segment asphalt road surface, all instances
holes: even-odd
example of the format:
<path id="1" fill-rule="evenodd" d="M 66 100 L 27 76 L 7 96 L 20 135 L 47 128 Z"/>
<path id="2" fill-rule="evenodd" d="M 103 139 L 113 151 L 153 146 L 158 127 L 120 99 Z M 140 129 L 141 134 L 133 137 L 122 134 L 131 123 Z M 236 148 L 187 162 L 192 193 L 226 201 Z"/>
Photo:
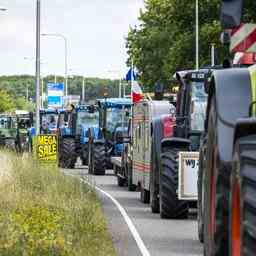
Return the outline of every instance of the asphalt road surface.
<path id="1" fill-rule="evenodd" d="M 139 256 L 143 255 L 158 256 L 175 256 L 192 255 L 190 256 L 202 255 L 202 246 L 198 240 L 197 235 L 197 227 L 196 216 L 192 215 L 186 220 L 166 220 L 160 219 L 159 214 L 152 214 L 149 206 L 140 202 L 138 192 L 128 192 L 126 187 L 122 188 L 117 186 L 117 181 L 112 171 L 108 171 L 105 176 L 92 176 L 87 174 L 87 168 L 78 168 L 74 170 L 66 170 L 65 173 L 81 177 L 95 186 L 104 191 L 104 192 L 97 190 L 102 203 L 104 213 L 106 217 L 109 229 L 113 239 L 114 244 L 119 256 Z M 123 208 L 131 220 L 145 247 L 144 254 L 139 245 L 134 234 L 129 228 L 125 219 L 118 208 L 110 198 L 108 195 L 113 197 Z"/>

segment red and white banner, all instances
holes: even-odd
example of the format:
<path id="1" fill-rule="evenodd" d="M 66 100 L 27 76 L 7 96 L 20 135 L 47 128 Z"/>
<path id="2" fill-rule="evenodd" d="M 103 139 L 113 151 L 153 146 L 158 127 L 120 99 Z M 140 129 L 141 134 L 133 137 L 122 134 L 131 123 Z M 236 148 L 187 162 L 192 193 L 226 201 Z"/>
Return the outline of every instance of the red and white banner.
<path id="1" fill-rule="evenodd" d="M 234 53 L 239 52 L 256 52 L 256 24 L 246 23 L 242 24 L 238 27 L 232 30 L 231 33 L 230 52 Z"/>
<path id="2" fill-rule="evenodd" d="M 142 90 L 137 81 L 132 81 L 132 85 L 131 92 L 132 101 L 133 103 L 137 103 L 141 101 L 143 98 L 143 94 Z"/>

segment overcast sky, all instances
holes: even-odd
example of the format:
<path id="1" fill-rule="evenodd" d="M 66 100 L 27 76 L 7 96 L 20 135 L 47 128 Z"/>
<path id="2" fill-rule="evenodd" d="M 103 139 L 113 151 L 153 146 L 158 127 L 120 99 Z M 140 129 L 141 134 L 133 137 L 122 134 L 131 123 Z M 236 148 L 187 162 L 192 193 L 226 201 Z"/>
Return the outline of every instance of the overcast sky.
<path id="1" fill-rule="evenodd" d="M 117 77 L 117 72 L 124 74 L 126 70 L 125 60 L 127 59 L 124 38 L 129 30 L 129 26 L 133 26 L 138 23 L 137 18 L 139 13 L 139 9 L 143 7 L 143 0 L 41 0 L 42 4 L 42 33 L 60 33 L 64 35 L 68 38 L 68 49 L 69 55 L 68 59 L 69 71 L 70 74 L 81 74 L 91 77 Z M 35 68 L 34 59 L 35 53 L 35 8 L 36 0 L 0 0 L 0 7 L 4 7 L 8 8 L 8 12 L 0 12 L 0 75 L 13 74 L 35 74 Z M 61 39 L 50 37 L 42 37 L 41 44 L 42 71 L 43 75 L 56 73 L 60 75 L 64 74 L 64 43 Z M 24 56 L 30 58 L 30 60 L 24 60 Z"/>

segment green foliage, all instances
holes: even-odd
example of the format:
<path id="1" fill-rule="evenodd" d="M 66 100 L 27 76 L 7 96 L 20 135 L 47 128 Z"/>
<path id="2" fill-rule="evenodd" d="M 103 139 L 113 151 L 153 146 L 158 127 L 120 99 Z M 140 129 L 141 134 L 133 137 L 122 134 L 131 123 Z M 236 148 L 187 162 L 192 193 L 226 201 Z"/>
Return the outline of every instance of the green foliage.
<path id="1" fill-rule="evenodd" d="M 2 173 L 0 183 L 0 255 L 7 256 L 25 255 L 58 256 L 78 256 L 82 255 L 95 256 L 115 255 L 111 239 L 107 231 L 106 224 L 101 209 L 100 204 L 93 190 L 81 183 L 78 179 L 67 177 L 60 173 L 58 169 L 40 166 L 30 158 L 22 158 L 1 152 L 4 156 L 1 163 L 2 169 Z"/>
<path id="2" fill-rule="evenodd" d="M 12 110 L 14 108 L 14 104 L 12 99 L 9 93 L 6 91 L 2 89 L 0 89 L 0 113 L 2 112 L 6 112 Z"/>
<path id="3" fill-rule="evenodd" d="M 195 1 L 165 0 L 145 0 L 146 9 L 139 17 L 141 24 L 138 28 L 131 29 L 127 38 L 127 49 L 129 57 L 127 63 L 131 66 L 131 59 L 139 72 L 139 76 L 140 80 L 145 87 L 151 89 L 156 82 L 160 81 L 165 84 L 169 83 L 174 72 L 178 70 L 191 69 L 195 69 Z M 224 56 L 228 56 L 228 49 L 222 46 L 219 39 L 222 30 L 219 22 L 220 10 L 220 0 L 201 0 L 199 3 L 199 17 L 200 29 L 199 33 L 200 41 L 200 66 L 210 65 L 210 52 L 211 44 L 214 43 L 216 48 L 219 63 L 223 60 Z M 255 1 L 249 0 L 245 9 L 246 20 L 255 21 Z"/>
<path id="4" fill-rule="evenodd" d="M 19 109 L 31 111 L 35 110 L 34 109 L 35 95 L 35 80 L 33 76 L 25 75 L 15 75 L 11 76 L 0 76 L 0 90 L 6 91 L 12 100 L 12 104 L 14 108 Z M 86 100 L 93 100 L 100 97 L 103 97 L 105 91 L 108 93 L 109 97 L 118 97 L 118 89 L 119 81 L 115 80 L 104 79 L 94 78 L 85 78 L 85 94 Z M 79 76 L 74 76 L 68 80 L 69 87 L 69 94 L 81 96 L 82 92 L 83 77 Z M 46 84 L 49 82 L 55 82 L 55 76 L 51 75 L 44 78 L 44 91 L 46 94 Z M 64 82 L 64 77 L 57 76 L 57 82 Z M 2 103 L 1 98 L 0 99 L 0 111 L 2 113 L 1 106 L 7 103 L 6 102 Z M 29 102 L 25 99 L 28 95 Z M 7 109 L 11 108 L 7 105 Z M 4 107 L 3 110 L 6 110 Z"/>

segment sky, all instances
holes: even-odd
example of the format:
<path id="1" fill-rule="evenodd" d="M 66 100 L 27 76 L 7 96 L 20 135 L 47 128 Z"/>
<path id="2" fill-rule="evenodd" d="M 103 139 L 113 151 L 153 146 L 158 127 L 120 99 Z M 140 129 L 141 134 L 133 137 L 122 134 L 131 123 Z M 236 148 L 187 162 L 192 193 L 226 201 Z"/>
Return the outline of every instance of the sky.
<path id="1" fill-rule="evenodd" d="M 68 63 L 69 75 L 82 75 L 88 77 L 117 78 L 125 75 L 127 68 L 125 63 L 127 58 L 125 46 L 125 38 L 129 30 L 129 27 L 138 24 L 138 17 L 140 8 L 143 8 L 143 0 L 41 0 L 42 9 L 41 30 L 42 33 L 58 33 L 62 34 L 67 38 L 68 44 Z M 36 0 L 0 0 L 0 6 L 9 9 L 5 12 L 0 12 L 0 75 L 23 74 L 35 74 L 35 70 L 36 20 L 35 12 L 36 8 Z M 43 76 L 49 74 L 64 75 L 65 70 L 64 57 L 64 41 L 60 38 L 43 36 L 41 39 L 41 59 L 42 63 L 41 68 Z"/>

